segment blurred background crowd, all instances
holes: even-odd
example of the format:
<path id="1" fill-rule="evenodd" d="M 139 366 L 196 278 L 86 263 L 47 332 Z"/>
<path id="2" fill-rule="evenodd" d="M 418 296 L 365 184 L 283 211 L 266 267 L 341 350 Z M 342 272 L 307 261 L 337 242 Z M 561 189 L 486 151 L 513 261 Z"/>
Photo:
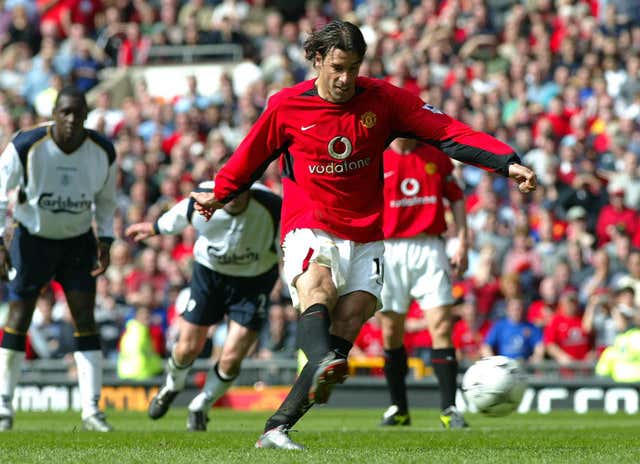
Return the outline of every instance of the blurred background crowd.
<path id="1" fill-rule="evenodd" d="M 523 195 L 507 180 L 466 165 L 456 165 L 456 173 L 465 191 L 472 246 L 468 273 L 454 286 L 457 319 L 453 339 L 461 360 L 470 362 L 487 353 L 507 354 L 533 361 L 551 359 L 563 364 L 596 360 L 601 352 L 640 322 L 640 50 L 640 7 L 629 0 L 246 0 L 0 0 L 0 145 L 5 147 L 14 132 L 49 119 L 57 91 L 68 82 L 94 94 L 87 126 L 104 132 L 116 145 L 119 167 L 119 204 L 110 270 L 98 279 L 97 315 L 106 356 L 116 360 L 122 335 L 136 324 L 146 327 L 153 355 L 165 356 L 176 334 L 176 317 L 186 301 L 195 232 L 188 228 L 181 236 L 156 236 L 139 245 L 122 237 L 127 224 L 156 218 L 211 175 L 216 162 L 235 147 L 264 108 L 270 94 L 314 75 L 301 48 L 308 32 L 337 17 L 360 25 L 369 46 L 360 74 L 381 78 L 407 89 L 453 117 L 510 143 L 537 174 L 540 185 L 533 195 Z M 188 76 L 184 94 L 168 98 L 150 94 L 148 81 L 137 80 L 130 95 L 115 105 L 109 92 L 100 88 L 103 69 L 147 65 L 152 48 L 209 45 L 239 44 L 243 57 L 230 72 L 221 73 L 215 94 L 203 93 L 196 75 Z M 42 293 L 30 334 L 31 357 L 62 358 L 70 351 L 71 330 L 62 292 L 56 285 Z M 295 356 L 295 313 L 281 284 L 273 290 L 269 321 L 252 356 L 263 359 Z M 428 362 L 430 339 L 422 312 L 412 307 L 407 322 L 407 350 Z M 379 327 L 373 319 L 364 328 L 353 353 L 377 357 L 383 353 Z M 273 163 L 261 180 L 276 192 L 280 190 L 279 168 Z M 213 327 L 206 357 L 220 347 L 226 327 Z M 454 247 L 454 229 L 448 243 Z"/>

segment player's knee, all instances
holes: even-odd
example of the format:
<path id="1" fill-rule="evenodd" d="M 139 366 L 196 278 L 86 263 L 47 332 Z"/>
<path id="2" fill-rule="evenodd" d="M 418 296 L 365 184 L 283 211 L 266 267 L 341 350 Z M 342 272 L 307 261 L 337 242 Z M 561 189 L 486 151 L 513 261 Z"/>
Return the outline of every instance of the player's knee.
<path id="1" fill-rule="evenodd" d="M 316 303 L 320 303 L 325 305 L 330 309 L 334 307 L 337 301 L 337 293 L 335 287 L 331 286 L 326 286 L 322 285 L 306 290 L 306 296 L 305 301 Z"/>
<path id="2" fill-rule="evenodd" d="M 189 339 L 191 340 L 180 340 L 176 346 L 175 351 L 175 356 L 190 362 L 197 358 L 204 346 L 204 341 Z"/>
<path id="3" fill-rule="evenodd" d="M 218 369 L 228 376 L 235 376 L 239 373 L 241 365 L 242 358 L 235 353 L 229 353 L 227 354 L 223 353 L 220 358 L 218 365 Z"/>

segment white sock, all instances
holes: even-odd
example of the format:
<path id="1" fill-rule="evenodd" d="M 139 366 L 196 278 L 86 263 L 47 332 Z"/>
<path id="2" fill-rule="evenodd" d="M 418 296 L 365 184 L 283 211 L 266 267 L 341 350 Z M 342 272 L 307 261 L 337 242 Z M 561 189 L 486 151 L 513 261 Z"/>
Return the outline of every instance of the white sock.
<path id="1" fill-rule="evenodd" d="M 78 351 L 74 352 L 74 358 L 77 366 L 78 384 L 79 388 L 82 412 L 82 419 L 85 419 L 99 412 L 98 404 L 100 399 L 102 384 L 102 354 L 100 350 L 92 351 Z"/>
<path id="2" fill-rule="evenodd" d="M 188 407 L 190 411 L 207 411 L 218 399 L 222 397 L 231 386 L 237 377 L 231 377 L 219 371 L 217 364 L 208 372 L 206 382 L 201 391 L 190 403 Z"/>
<path id="3" fill-rule="evenodd" d="M 14 392 L 20 376 L 22 363 L 25 357 L 25 352 L 13 350 L 5 348 L 0 348 L 0 415 L 7 415 L 13 417 L 13 409 L 12 404 Z"/>
<path id="4" fill-rule="evenodd" d="M 191 366 L 191 364 L 184 366 L 178 366 L 175 361 L 172 353 L 167 363 L 167 376 L 166 380 L 165 385 L 168 390 L 175 391 L 181 391 L 184 389 L 186 382 Z"/>

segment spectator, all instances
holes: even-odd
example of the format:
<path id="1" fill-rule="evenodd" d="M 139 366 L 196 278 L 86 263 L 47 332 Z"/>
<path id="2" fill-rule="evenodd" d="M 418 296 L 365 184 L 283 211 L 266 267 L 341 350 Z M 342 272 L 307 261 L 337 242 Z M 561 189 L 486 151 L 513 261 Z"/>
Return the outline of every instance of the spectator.
<path id="1" fill-rule="evenodd" d="M 633 317 L 633 324 L 631 328 L 615 337 L 614 343 L 603 351 L 596 366 L 595 374 L 612 378 L 616 382 L 621 382 L 636 383 L 640 382 L 640 311 L 635 310 Z"/>
<path id="2" fill-rule="evenodd" d="M 482 350 L 483 355 L 487 356 L 500 355 L 523 361 L 540 362 L 544 356 L 544 347 L 542 341 L 542 331 L 534 325 L 524 320 L 524 303 L 521 298 L 515 297 L 507 300 L 506 317 L 496 322 L 488 332 Z"/>
<path id="3" fill-rule="evenodd" d="M 621 309 L 614 300 L 608 288 L 598 288 L 590 297 L 585 308 L 582 321 L 584 331 L 589 334 L 594 338 L 594 345 L 597 353 L 599 354 L 603 352 L 605 348 L 613 344 L 617 335 L 627 329 L 627 321 Z"/>
<path id="4" fill-rule="evenodd" d="M 598 248 L 593 254 L 591 262 L 591 271 L 582 282 L 579 291 L 580 303 L 586 303 L 596 289 L 603 287 L 606 288 L 612 286 L 613 282 L 613 277 L 610 267 L 610 262 L 608 254 L 604 248 Z"/>
<path id="5" fill-rule="evenodd" d="M 624 230 L 628 234 L 632 236 L 636 233 L 638 226 L 638 213 L 624 205 L 624 197 L 625 191 L 623 187 L 614 183 L 610 183 L 608 189 L 610 204 L 603 207 L 598 216 L 596 231 L 597 239 L 600 246 L 605 244 L 611 240 L 614 228 L 618 227 Z"/>
<path id="6" fill-rule="evenodd" d="M 617 288 L 622 288 L 629 287 L 633 289 L 635 296 L 635 300 L 634 302 L 636 306 L 640 307 L 640 250 L 633 250 L 628 255 L 626 266 L 627 272 L 620 276 L 618 278 L 615 283 Z"/>
<path id="7" fill-rule="evenodd" d="M 558 310 L 544 330 L 543 337 L 546 352 L 549 357 L 563 366 L 573 362 L 593 360 L 594 356 L 592 337 L 584 329 L 576 290 L 572 288 L 566 288 L 561 295 Z"/>
<path id="8" fill-rule="evenodd" d="M 158 353 L 154 348 L 149 327 L 151 323 L 151 313 L 148 307 L 142 306 L 137 309 L 134 317 L 127 322 L 125 330 L 120 341 L 120 351 L 117 364 L 118 375 L 121 379 L 140 380 L 145 380 L 162 373 L 164 369 L 164 364 L 162 359 Z"/>
<path id="9" fill-rule="evenodd" d="M 136 23 L 130 23 L 126 26 L 125 37 L 118 48 L 117 61 L 118 66 L 123 67 L 134 65 L 141 65 L 146 63 L 148 58 L 148 54 L 151 46 L 151 42 L 148 37 L 141 36 L 138 24 Z"/>
<path id="10" fill-rule="evenodd" d="M 540 281 L 539 288 L 539 294 L 540 298 L 532 302 L 527 313 L 527 321 L 540 328 L 546 327 L 555 313 L 558 300 L 558 295 L 560 292 L 551 276 L 546 276 Z"/>
<path id="11" fill-rule="evenodd" d="M 124 326 L 125 317 L 130 310 L 128 306 L 118 301 L 117 293 L 112 291 L 108 278 L 104 276 L 99 276 L 96 282 L 96 296 L 95 319 L 101 342 L 101 347 L 104 359 L 116 360 L 118 352 L 118 345 Z"/>
<path id="12" fill-rule="evenodd" d="M 458 306 L 458 310 L 460 318 L 453 326 L 452 337 L 457 359 L 461 362 L 472 363 L 479 359 L 482 355 L 481 348 L 486 335 L 490 328 L 490 321 L 479 318 L 475 305 L 475 297 L 470 294 L 464 296 L 461 304 Z"/>
<path id="13" fill-rule="evenodd" d="M 50 287 L 46 287 L 39 297 L 36 304 L 37 312 L 34 323 L 30 327 L 29 332 L 31 343 L 35 352 L 40 359 L 57 359 L 64 358 L 74 351 L 74 329 L 71 323 L 64 317 L 54 316 L 54 310 L 55 300 L 53 292 Z"/>

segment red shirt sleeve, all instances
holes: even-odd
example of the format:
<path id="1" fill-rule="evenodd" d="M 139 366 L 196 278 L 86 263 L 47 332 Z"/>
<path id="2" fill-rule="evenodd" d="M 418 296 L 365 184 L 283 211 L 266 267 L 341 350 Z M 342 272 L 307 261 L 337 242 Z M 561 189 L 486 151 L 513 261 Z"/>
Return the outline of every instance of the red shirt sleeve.
<path id="1" fill-rule="evenodd" d="M 466 163 L 477 166 L 491 172 L 497 172 L 507 176 L 509 164 L 520 163 L 520 159 L 513 149 L 504 143 L 488 134 L 476 131 L 463 123 L 454 119 L 435 108 L 425 103 L 418 97 L 403 89 L 388 84 L 388 91 L 393 103 L 388 106 L 394 110 L 391 119 L 392 129 L 396 136 L 414 136 L 446 153 L 450 157 Z"/>
<path id="2" fill-rule="evenodd" d="M 215 178 L 214 193 L 217 200 L 223 203 L 228 202 L 243 191 L 248 189 L 262 174 L 273 160 L 278 158 L 286 146 L 283 135 L 279 131 L 277 121 L 277 109 L 281 100 L 280 94 L 276 94 L 271 99 L 267 108 L 258 119 L 226 164 L 220 169 Z"/>

